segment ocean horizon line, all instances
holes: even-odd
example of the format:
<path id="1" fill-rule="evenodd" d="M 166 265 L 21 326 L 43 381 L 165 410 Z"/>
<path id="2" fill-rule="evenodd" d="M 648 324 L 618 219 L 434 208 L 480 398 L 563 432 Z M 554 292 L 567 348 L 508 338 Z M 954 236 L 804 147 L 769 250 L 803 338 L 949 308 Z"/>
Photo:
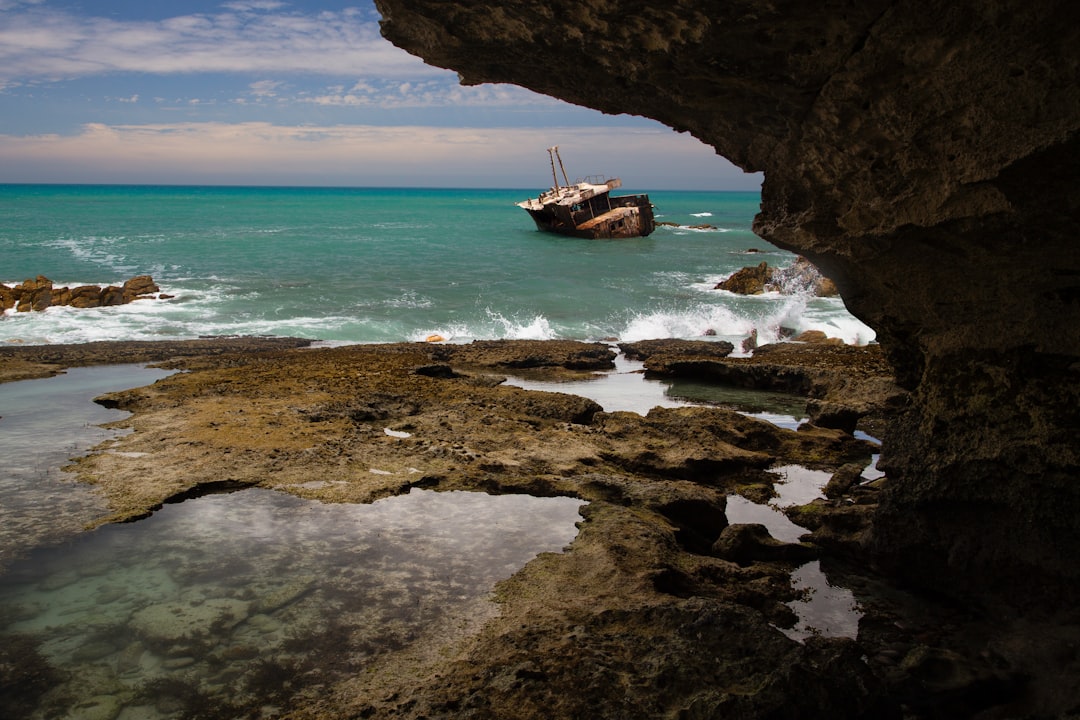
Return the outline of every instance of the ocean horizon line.
<path id="1" fill-rule="evenodd" d="M 0 187 L 11 188 L 26 187 L 77 188 L 203 188 L 249 190 L 390 190 L 459 191 L 463 190 L 536 193 L 539 185 L 527 187 L 494 186 L 406 185 L 316 185 L 217 183 L 173 183 L 131 182 L 18 182 L 0 181 Z M 673 193 L 744 194 L 761 194 L 761 189 L 734 189 L 726 190 L 683 188 L 642 188 L 642 192 Z"/>

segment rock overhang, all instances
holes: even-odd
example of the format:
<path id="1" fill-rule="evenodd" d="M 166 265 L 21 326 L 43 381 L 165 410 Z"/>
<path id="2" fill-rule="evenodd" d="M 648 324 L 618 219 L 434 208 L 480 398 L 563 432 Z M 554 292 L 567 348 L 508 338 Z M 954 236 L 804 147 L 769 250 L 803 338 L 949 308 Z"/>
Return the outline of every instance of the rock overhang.
<path id="1" fill-rule="evenodd" d="M 695 136 L 747 171 L 764 171 L 761 209 L 754 231 L 775 244 L 808 257 L 836 282 L 850 310 L 875 329 L 903 384 L 914 391 L 910 410 L 886 440 L 885 457 L 895 486 L 879 526 L 881 558 L 902 574 L 915 561 L 920 583 L 967 592 L 1003 573 L 1013 579 L 1048 573 L 1072 585 L 1080 580 L 1059 561 L 1080 547 L 1080 495 L 1071 479 L 1080 463 L 1076 444 L 1051 429 L 1076 425 L 1080 406 L 1080 253 L 1076 249 L 1080 202 L 1080 14 L 1066 0 L 974 0 L 945 4 L 925 0 L 852 2 L 679 2 L 569 0 L 461 3 L 430 0 L 377 0 L 384 36 L 432 64 L 457 70 L 465 83 L 508 82 L 604 112 L 643 115 Z M 992 524 L 1017 521 L 999 547 Z M 947 529 L 930 527 L 942 516 L 950 519 Z"/>

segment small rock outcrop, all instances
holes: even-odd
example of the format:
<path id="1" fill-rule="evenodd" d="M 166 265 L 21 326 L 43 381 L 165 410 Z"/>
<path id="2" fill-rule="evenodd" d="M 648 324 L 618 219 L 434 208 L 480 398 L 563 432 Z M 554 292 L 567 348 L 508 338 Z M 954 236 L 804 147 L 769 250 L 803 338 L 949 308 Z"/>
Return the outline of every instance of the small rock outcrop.
<path id="1" fill-rule="evenodd" d="M 55 286 L 52 280 L 42 275 L 38 276 L 11 287 L 0 284 L 0 313 L 14 308 L 17 312 L 41 311 L 54 306 L 70 306 L 78 308 L 89 308 L 120 305 L 143 299 L 168 297 L 155 294 L 161 290 L 149 274 L 132 277 L 119 286 L 111 285 L 104 287 L 93 285 L 78 286 L 74 288 Z"/>
<path id="2" fill-rule="evenodd" d="M 805 258 L 800 256 L 792 265 L 785 267 L 771 267 L 764 261 L 757 265 L 744 267 L 716 285 L 715 289 L 746 295 L 760 294 L 764 292 L 780 292 L 786 294 L 806 292 L 818 297 L 832 297 L 838 295 L 837 287 L 833 281 L 823 276 L 817 268 Z"/>
<path id="3" fill-rule="evenodd" d="M 805 562 L 815 557 L 818 553 L 813 546 L 796 543 L 787 543 L 774 539 L 763 524 L 731 524 L 723 530 L 711 549 L 712 554 L 740 565 L 747 565 L 755 561 L 778 562 Z"/>
<path id="4" fill-rule="evenodd" d="M 768 263 L 763 261 L 756 266 L 747 266 L 735 272 L 729 277 L 716 285 L 715 289 L 723 290 L 737 294 L 750 295 L 763 293 L 770 274 Z"/>

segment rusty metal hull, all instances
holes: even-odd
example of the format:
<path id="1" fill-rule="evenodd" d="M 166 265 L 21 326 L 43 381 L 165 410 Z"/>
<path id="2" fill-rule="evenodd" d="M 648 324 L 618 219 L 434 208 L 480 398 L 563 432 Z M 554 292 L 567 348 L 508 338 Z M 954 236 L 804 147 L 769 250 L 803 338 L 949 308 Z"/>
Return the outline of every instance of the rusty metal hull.
<path id="1" fill-rule="evenodd" d="M 646 237 L 656 228 L 652 206 L 647 195 L 642 195 L 611 197 L 603 195 L 577 205 L 569 206 L 552 203 L 537 207 L 524 207 L 534 221 L 538 230 L 589 239 Z"/>

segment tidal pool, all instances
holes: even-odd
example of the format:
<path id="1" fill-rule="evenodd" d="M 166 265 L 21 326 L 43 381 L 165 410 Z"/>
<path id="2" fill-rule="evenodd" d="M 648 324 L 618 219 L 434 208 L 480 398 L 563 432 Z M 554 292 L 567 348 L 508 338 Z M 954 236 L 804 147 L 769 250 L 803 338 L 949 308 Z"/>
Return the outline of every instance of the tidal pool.
<path id="1" fill-rule="evenodd" d="M 565 381 L 538 380 L 519 376 L 508 377 L 506 384 L 531 390 L 560 392 L 582 396 L 595 401 L 607 412 L 627 411 L 645 415 L 654 407 L 710 406 L 724 407 L 794 430 L 805 418 L 806 398 L 773 392 L 747 389 L 694 381 L 646 378 L 643 373 L 645 363 L 628 359 L 620 353 L 615 360 L 615 369 L 608 372 L 598 372 L 587 378 Z"/>
<path id="2" fill-rule="evenodd" d="M 592 399 L 606 411 L 629 411 L 644 415 L 652 408 L 697 405 L 725 407 L 794 431 L 805 419 L 805 398 L 780 393 L 729 387 L 704 382 L 646 379 L 642 373 L 644 363 L 627 359 L 621 354 L 616 357 L 616 369 L 584 379 L 561 382 L 512 377 L 507 380 L 508 384 L 532 390 L 564 392 Z M 816 560 L 797 568 L 791 575 L 792 586 L 803 593 L 802 599 L 788 603 L 799 617 L 795 627 L 780 630 L 799 642 L 811 635 L 856 637 L 861 613 L 852 591 L 830 584 Z M 809 530 L 794 523 L 783 514 L 782 508 L 806 503 L 823 496 L 822 490 L 832 474 L 795 465 L 773 467 L 771 471 L 778 476 L 774 488 L 778 495 L 767 504 L 754 503 L 735 494 L 727 497 L 726 517 L 730 524 L 756 523 L 764 525 L 773 537 L 784 542 L 798 542 Z M 875 458 L 863 475 L 867 480 L 880 477 Z M 863 433 L 864 439 L 875 440 Z"/>
<path id="3" fill-rule="evenodd" d="M 118 718 L 122 720 L 198 717 L 268 717 L 343 676 L 363 672 L 377 656 L 421 642 L 439 643 L 495 609 L 489 597 L 497 581 L 509 577 L 541 552 L 562 550 L 575 536 L 580 500 L 417 490 L 367 505 L 324 504 L 269 490 L 252 489 L 169 504 L 149 518 L 81 534 L 62 545 L 40 548 L 13 564 L 0 579 L 0 646 L 20 647 L 21 662 L 42 680 L 36 685 L 2 690 L 0 712 L 6 718 Z"/>
<path id="4" fill-rule="evenodd" d="M 802 598 L 787 603 L 796 614 L 798 621 L 794 627 L 781 630 L 785 635 L 800 642 L 813 635 L 856 638 L 862 613 L 851 590 L 831 584 L 816 559 L 797 568 L 791 574 L 791 582 L 794 589 L 802 593 Z M 738 495 L 728 495 L 726 503 L 726 516 L 729 524 L 763 524 L 774 539 L 786 542 L 798 542 L 809 530 L 793 522 L 782 512 L 782 508 L 806 504 L 817 498 L 825 497 L 822 491 L 832 475 L 826 472 L 813 470 L 796 465 L 786 465 L 771 470 L 779 475 L 779 481 L 773 485 L 777 495 L 767 504 L 754 503 Z"/>
<path id="5" fill-rule="evenodd" d="M 106 392 L 147 385 L 174 372 L 135 365 L 70 368 L 64 373 L 50 378 L 0 383 L 0 555 L 0 571 L 17 556 L 36 545 L 59 540 L 79 532 L 90 522 L 108 513 L 105 504 L 90 486 L 80 484 L 60 470 L 71 457 L 82 454 L 94 446 L 122 433 L 98 427 L 103 423 L 122 419 L 127 413 L 98 406 L 92 399 Z"/>
<path id="6" fill-rule="evenodd" d="M 411 647 L 440 647 L 496 613 L 490 594 L 498 581 L 513 574 L 539 553 L 562 550 L 575 536 L 580 500 L 417 490 L 368 505 L 330 505 L 258 488 L 167 505 L 148 519 L 86 531 L 85 526 L 108 512 L 94 490 L 60 471 L 70 458 L 122 433 L 97 426 L 125 416 L 92 403 L 99 394 L 150 383 L 170 373 L 137 366 L 76 367 L 54 378 L 0 384 L 0 708 L 3 720 L 134 720 L 271 717 L 343 675 L 364 671 L 380 654 Z"/>

